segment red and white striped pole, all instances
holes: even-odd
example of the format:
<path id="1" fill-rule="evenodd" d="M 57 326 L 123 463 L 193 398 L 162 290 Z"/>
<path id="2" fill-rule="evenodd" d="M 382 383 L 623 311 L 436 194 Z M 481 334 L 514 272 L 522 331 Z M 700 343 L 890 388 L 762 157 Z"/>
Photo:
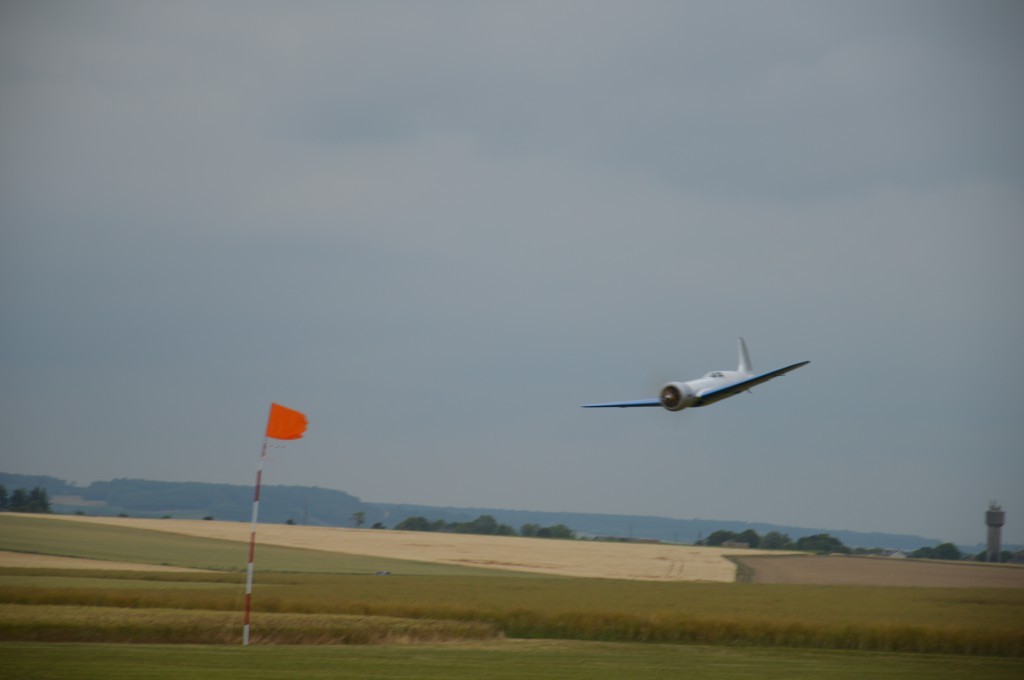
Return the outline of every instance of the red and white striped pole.
<path id="1" fill-rule="evenodd" d="M 243 646 L 249 645 L 250 633 L 251 600 L 253 581 L 255 542 L 263 465 L 267 456 L 268 439 L 291 440 L 301 439 L 308 424 L 306 416 L 301 412 L 271 403 L 266 432 L 262 448 L 255 486 L 249 552 L 243 632 Z"/>
<path id="2" fill-rule="evenodd" d="M 253 582 L 255 541 L 263 464 L 266 458 L 267 444 L 266 437 L 262 448 L 255 486 L 250 540 L 245 599 L 245 605 L 243 635 L 243 646 L 248 646 L 250 638 L 251 601 Z"/>

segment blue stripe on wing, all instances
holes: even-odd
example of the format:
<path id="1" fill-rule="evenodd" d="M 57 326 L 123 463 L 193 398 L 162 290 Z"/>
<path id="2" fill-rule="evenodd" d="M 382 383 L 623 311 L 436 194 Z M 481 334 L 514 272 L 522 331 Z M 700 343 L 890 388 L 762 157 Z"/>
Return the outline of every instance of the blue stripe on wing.
<path id="1" fill-rule="evenodd" d="M 641 407 L 648 407 L 661 406 L 659 399 L 647 399 L 645 400 L 640 400 L 589 404 L 581 406 L 584 408 L 618 408 Z"/>
<path id="2" fill-rule="evenodd" d="M 716 390 L 702 393 L 698 405 L 701 406 L 713 403 L 741 392 L 810 363 L 809 361 L 804 361 L 760 375 L 751 378 Z"/>

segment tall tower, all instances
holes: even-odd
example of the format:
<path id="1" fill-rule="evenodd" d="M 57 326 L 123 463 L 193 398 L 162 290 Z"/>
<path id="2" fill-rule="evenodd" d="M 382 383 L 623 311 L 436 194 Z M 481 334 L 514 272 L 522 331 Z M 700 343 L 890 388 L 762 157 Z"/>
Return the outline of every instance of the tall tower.
<path id="1" fill-rule="evenodd" d="M 1005 522 L 1005 513 L 997 503 L 992 501 L 986 515 L 986 523 L 988 527 L 988 535 L 986 557 L 986 562 L 998 562 L 1000 558 L 1001 538 L 1001 529 Z"/>

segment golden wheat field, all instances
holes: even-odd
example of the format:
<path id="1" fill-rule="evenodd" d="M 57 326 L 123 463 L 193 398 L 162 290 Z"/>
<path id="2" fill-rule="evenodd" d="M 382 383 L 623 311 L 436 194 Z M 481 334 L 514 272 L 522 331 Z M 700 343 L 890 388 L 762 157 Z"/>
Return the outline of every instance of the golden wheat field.
<path id="1" fill-rule="evenodd" d="M 811 555 L 798 553 L 660 544 L 549 540 L 516 537 L 259 524 L 257 531 L 257 545 L 315 550 L 330 553 L 448 565 L 560 576 L 670 582 L 730 583 L 737 581 L 736 559 L 746 571 L 741 580 L 757 583 L 839 585 L 1024 588 L 1024 567 L 935 561 Z M 154 531 L 182 536 L 249 542 L 251 524 L 244 522 L 97 517 L 54 515 L 32 515 L 39 520 L 83 523 Z M 0 567 L 83 569 L 107 568 L 173 572 L 181 567 L 103 561 L 0 551 Z"/>
<path id="2" fill-rule="evenodd" d="M 726 557 L 764 553 L 752 550 L 656 544 L 545 540 L 515 537 L 298 526 L 262 524 L 257 529 L 257 544 L 309 549 L 368 556 L 566 576 L 659 581 L 734 582 L 737 567 Z M 152 530 L 191 536 L 244 542 L 249 540 L 251 524 L 243 522 L 67 516 L 45 516 L 55 521 L 75 521 Z"/>

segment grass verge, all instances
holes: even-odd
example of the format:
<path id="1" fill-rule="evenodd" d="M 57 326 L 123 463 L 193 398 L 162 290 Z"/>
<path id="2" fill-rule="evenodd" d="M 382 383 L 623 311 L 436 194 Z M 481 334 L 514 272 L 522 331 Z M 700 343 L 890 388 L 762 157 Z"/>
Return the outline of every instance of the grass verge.
<path id="1" fill-rule="evenodd" d="M 220 680 L 314 680 L 368 678 L 416 678 L 420 680 L 516 680 L 527 677 L 536 680 L 660 680 L 684 677 L 688 680 L 772 680 L 825 677 L 835 680 L 887 677 L 905 679 L 952 680 L 963 677 L 1014 680 L 1024 675 L 1024 662 L 1018 659 L 759 648 L 621 644 L 506 640 L 493 642 L 434 646 L 275 647 L 167 646 L 137 645 L 0 643 L 6 677 L 25 679 L 132 678 L 136 680 L 181 680 L 216 677 Z"/>
<path id="2" fill-rule="evenodd" d="M 727 556 L 725 557 L 734 564 L 736 565 L 736 571 L 735 582 L 746 584 L 753 583 L 756 573 L 755 569 L 743 561 L 738 559 L 734 556 Z"/>

